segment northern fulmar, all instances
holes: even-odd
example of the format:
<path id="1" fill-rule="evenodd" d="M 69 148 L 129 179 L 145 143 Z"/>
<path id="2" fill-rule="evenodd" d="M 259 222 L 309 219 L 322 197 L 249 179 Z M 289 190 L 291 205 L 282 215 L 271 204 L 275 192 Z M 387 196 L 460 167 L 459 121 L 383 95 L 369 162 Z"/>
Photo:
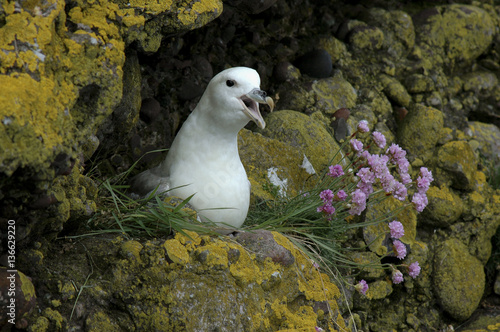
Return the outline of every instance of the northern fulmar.
<path id="1" fill-rule="evenodd" d="M 250 199 L 250 183 L 239 156 L 237 137 L 239 131 L 250 121 L 255 122 L 257 126 L 263 129 L 266 124 L 259 110 L 259 103 L 268 104 L 272 111 L 275 103 L 260 87 L 260 77 L 254 69 L 243 67 L 234 67 L 223 71 L 216 75 L 209 83 L 199 102 L 182 126 L 175 138 L 164 161 L 157 166 L 139 174 L 131 180 L 131 191 L 140 196 L 148 195 L 156 189 L 157 193 L 165 192 L 169 195 L 185 199 L 194 194 L 189 203 L 198 213 L 202 221 L 211 221 L 218 224 L 239 228 L 246 220 Z"/>

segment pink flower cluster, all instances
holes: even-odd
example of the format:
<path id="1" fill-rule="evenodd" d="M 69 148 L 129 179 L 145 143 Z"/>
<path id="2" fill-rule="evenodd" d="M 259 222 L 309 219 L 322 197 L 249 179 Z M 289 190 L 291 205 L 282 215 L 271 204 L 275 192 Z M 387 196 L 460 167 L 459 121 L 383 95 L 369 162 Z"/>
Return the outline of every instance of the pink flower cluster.
<path id="1" fill-rule="evenodd" d="M 393 246 L 395 254 L 398 259 L 403 259 L 406 257 L 407 251 L 406 245 L 397 239 L 401 238 L 404 234 L 404 227 L 401 222 L 394 220 L 388 224 L 390 230 L 391 238 L 395 239 L 393 242 Z M 420 273 L 421 268 L 416 260 L 408 266 L 408 273 L 413 279 L 417 277 Z M 402 272 L 394 268 L 392 275 L 392 279 L 394 284 L 399 284 L 404 280 Z"/>
<path id="2" fill-rule="evenodd" d="M 416 181 L 412 181 L 409 171 L 411 165 L 406 157 L 406 151 L 396 144 L 391 144 L 388 148 L 386 138 L 382 133 L 375 131 L 371 134 L 371 138 L 378 148 L 386 150 L 379 154 L 371 154 L 361 141 L 355 138 L 357 133 L 369 133 L 370 131 L 367 121 L 363 120 L 358 123 L 357 130 L 351 137 L 349 141 L 350 146 L 356 158 L 351 165 L 349 170 L 345 169 L 340 165 L 330 165 L 327 173 L 328 177 L 333 178 L 333 186 L 340 185 L 335 189 L 325 189 L 320 192 L 319 197 L 322 203 L 316 209 L 318 213 L 322 213 L 326 219 L 331 220 L 337 209 L 343 212 L 347 212 L 351 215 L 360 215 L 366 209 L 368 200 L 373 193 L 377 193 L 383 190 L 386 196 L 391 196 L 403 202 L 407 201 L 409 187 L 415 184 L 416 190 L 411 199 L 411 203 L 419 213 L 428 205 L 427 192 L 433 179 L 432 173 L 426 167 L 421 167 L 419 175 Z M 404 260 L 407 255 L 407 246 L 400 240 L 405 234 L 402 222 L 395 220 L 388 224 L 390 232 L 394 254 L 399 260 Z M 414 262 L 409 265 L 401 264 L 407 268 L 409 277 L 416 278 L 420 273 L 420 267 L 418 262 Z M 396 285 L 404 281 L 403 272 L 393 267 L 392 280 Z M 366 294 L 368 287 L 367 281 L 361 280 L 355 287 L 361 294 Z M 346 202 L 343 206 L 340 202 Z"/>
<path id="3" fill-rule="evenodd" d="M 369 287 L 366 281 L 362 279 L 355 285 L 355 289 L 360 293 L 363 295 L 366 295 L 366 291 L 367 292 Z"/>
<path id="4" fill-rule="evenodd" d="M 414 279 L 420 274 L 421 268 L 418 262 L 413 262 L 408 266 L 408 275 Z M 403 273 L 397 269 L 393 268 L 392 276 L 392 280 L 394 284 L 398 284 L 402 282 L 404 280 Z"/>
<path id="5" fill-rule="evenodd" d="M 401 222 L 394 220 L 388 224 L 390 230 L 391 238 L 395 239 L 393 242 L 393 246 L 396 257 L 400 259 L 404 259 L 406 257 L 407 251 L 406 247 L 401 241 L 397 240 L 403 236 L 404 236 L 404 227 Z"/>
<path id="6" fill-rule="evenodd" d="M 336 178 L 341 176 L 345 174 L 344 173 L 341 165 L 331 165 L 330 167 L 329 165 L 329 170 L 328 175 L 331 177 Z"/>
<path id="7" fill-rule="evenodd" d="M 329 217 L 335 213 L 335 209 L 332 204 L 333 202 L 334 197 L 335 197 L 333 193 L 330 189 L 327 189 L 322 191 L 319 196 L 322 200 L 324 204 L 320 206 L 317 208 L 317 212 L 322 212 L 327 216 Z"/>
<path id="8" fill-rule="evenodd" d="M 350 144 L 352 149 L 360 159 L 353 164 L 362 163 L 356 174 L 357 183 L 356 188 L 350 195 L 349 212 L 352 215 L 359 215 L 366 209 L 368 197 L 374 192 L 374 184 L 378 181 L 386 193 L 401 201 L 405 201 L 408 196 L 408 188 L 411 184 L 412 180 L 408 172 L 410 165 L 406 157 L 406 151 L 396 144 L 392 144 L 386 150 L 384 154 L 371 154 L 364 147 L 362 142 L 352 137 Z M 420 170 L 420 175 L 416 181 L 417 191 L 412 198 L 412 203 L 417 211 L 421 212 L 425 208 L 428 203 L 426 193 L 432 180 L 432 174 L 427 168 L 423 167 Z M 328 199 L 323 191 L 321 196 L 324 204 L 318 207 L 317 211 L 329 216 L 335 213 L 335 209 L 332 204 L 332 200 L 339 201 L 345 201 L 349 196 L 343 191 L 334 195 L 331 193 Z M 341 165 L 329 165 L 328 177 L 337 178 L 344 176 L 345 172 Z M 386 147 L 386 138 L 382 133 L 375 131 L 372 135 L 373 140 L 380 149 Z M 369 132 L 368 124 L 364 119 L 357 126 L 358 131 L 364 133 Z M 389 167 L 395 167 L 398 175 L 397 180 L 391 172 Z"/>
<path id="9" fill-rule="evenodd" d="M 420 174 L 416 181 L 418 191 L 413 195 L 412 202 L 414 204 L 415 208 L 418 212 L 422 212 L 428 203 L 428 199 L 426 193 L 429 188 L 430 184 L 433 180 L 432 172 L 425 167 L 420 167 Z"/>

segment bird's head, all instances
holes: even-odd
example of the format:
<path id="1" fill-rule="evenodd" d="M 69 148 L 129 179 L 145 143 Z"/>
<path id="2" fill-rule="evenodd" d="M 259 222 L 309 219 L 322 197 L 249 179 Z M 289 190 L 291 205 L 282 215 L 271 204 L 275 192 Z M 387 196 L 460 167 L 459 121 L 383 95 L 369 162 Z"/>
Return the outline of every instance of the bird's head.
<path id="1" fill-rule="evenodd" d="M 270 105 L 272 111 L 274 107 L 274 103 L 272 99 L 266 95 L 266 92 L 260 89 L 260 78 L 257 72 L 253 69 L 245 67 L 234 67 L 223 71 L 212 78 L 202 98 L 208 98 L 211 105 L 211 110 L 213 119 L 227 124 L 233 124 L 240 127 L 238 130 L 245 126 L 249 120 L 254 121 L 262 130 L 265 126 L 265 122 L 259 110 L 259 103 Z"/>

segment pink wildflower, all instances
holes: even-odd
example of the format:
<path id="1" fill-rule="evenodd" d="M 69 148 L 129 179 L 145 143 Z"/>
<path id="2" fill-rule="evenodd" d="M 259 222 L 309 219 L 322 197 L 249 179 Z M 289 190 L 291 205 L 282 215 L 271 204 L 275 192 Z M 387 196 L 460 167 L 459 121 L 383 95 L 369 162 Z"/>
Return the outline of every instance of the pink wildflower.
<path id="1" fill-rule="evenodd" d="M 385 136 L 381 133 L 377 131 L 375 131 L 371 134 L 373 135 L 373 139 L 377 146 L 382 149 L 383 148 L 384 148 L 386 144 L 386 140 Z"/>
<path id="2" fill-rule="evenodd" d="M 394 240 L 393 243 L 395 254 L 396 252 L 396 257 L 400 259 L 404 259 L 406 256 L 407 252 L 406 247 L 402 242 L 398 240 Z"/>
<path id="3" fill-rule="evenodd" d="M 419 192 L 425 194 L 429 188 L 430 184 L 433 180 L 432 172 L 427 169 L 428 168 L 422 167 L 420 169 L 420 176 L 416 179 L 417 187 Z"/>
<path id="4" fill-rule="evenodd" d="M 413 278 L 415 279 L 420 273 L 421 269 L 418 262 L 417 261 L 412 263 L 409 266 L 409 275 Z"/>
<path id="5" fill-rule="evenodd" d="M 361 120 L 358 124 L 357 128 L 360 132 L 364 133 L 369 132 L 368 122 L 365 120 Z"/>
<path id="6" fill-rule="evenodd" d="M 409 167 L 410 166 L 409 161 L 405 158 L 407 157 L 401 157 L 403 158 L 399 158 L 396 162 L 398 172 L 400 175 L 403 174 L 408 173 Z"/>
<path id="7" fill-rule="evenodd" d="M 363 149 L 363 143 L 356 139 L 351 139 L 350 143 L 354 151 L 356 151 L 359 155 Z"/>
<path id="8" fill-rule="evenodd" d="M 367 183 L 374 183 L 375 181 L 375 176 L 373 172 L 367 167 L 363 167 L 358 171 L 356 175 L 360 178 L 360 181 Z"/>
<path id="9" fill-rule="evenodd" d="M 368 290 L 368 285 L 366 281 L 362 279 L 362 280 L 359 281 L 358 284 L 355 285 L 355 289 L 360 293 L 363 295 L 366 295 L 366 293 Z"/>
<path id="10" fill-rule="evenodd" d="M 392 159 L 396 161 L 406 156 L 406 151 L 402 149 L 399 145 L 393 143 L 387 150 L 386 153 L 392 156 Z"/>
<path id="11" fill-rule="evenodd" d="M 336 178 L 341 176 L 345 174 L 344 173 L 342 168 L 343 167 L 337 164 L 338 165 L 333 165 L 329 166 L 329 170 L 328 175 L 331 177 Z"/>
<path id="12" fill-rule="evenodd" d="M 396 180 L 392 174 L 387 170 L 387 172 L 386 172 L 379 178 L 381 182 L 383 188 L 386 193 L 391 193 L 393 192 L 397 181 Z"/>
<path id="13" fill-rule="evenodd" d="M 352 205 L 350 211 L 349 209 L 349 213 L 352 215 L 357 214 L 355 215 L 360 215 L 366 208 L 366 197 L 365 193 L 361 190 L 357 189 L 353 192 L 352 197 Z"/>
<path id="14" fill-rule="evenodd" d="M 390 229 L 391 237 L 395 239 L 398 239 L 404 236 L 404 227 L 401 222 L 394 220 L 388 224 Z"/>
<path id="15" fill-rule="evenodd" d="M 366 150 L 362 152 L 359 156 L 359 158 L 363 159 L 361 160 L 366 160 L 372 155 Z"/>
<path id="16" fill-rule="evenodd" d="M 344 190 L 339 190 L 335 196 L 334 199 L 338 201 L 345 201 L 345 200 L 347 197 L 347 195 Z"/>
<path id="17" fill-rule="evenodd" d="M 315 329 L 316 332 L 322 332 L 325 330 L 320 327 L 316 326 Z"/>
<path id="18" fill-rule="evenodd" d="M 406 185 L 407 184 L 411 183 L 412 181 L 411 176 L 407 173 L 402 173 L 402 174 L 400 173 L 401 182 Z"/>
<path id="19" fill-rule="evenodd" d="M 333 190 L 328 189 L 324 189 L 319 195 L 321 199 L 322 199 L 325 204 L 327 203 L 331 203 L 333 199 L 334 195 L 332 191 Z"/>
<path id="20" fill-rule="evenodd" d="M 360 169 L 356 175 L 359 177 L 359 182 L 357 183 L 357 187 L 363 191 L 367 196 L 369 195 L 374 191 L 372 185 L 375 181 L 375 177 L 374 173 L 369 169 L 371 168 L 364 167 Z"/>
<path id="21" fill-rule="evenodd" d="M 387 167 L 387 162 L 389 161 L 389 157 L 385 155 L 381 155 L 373 154 L 368 157 L 367 160 L 368 165 L 370 166 L 376 177 L 380 179 L 381 177 L 389 171 Z"/>
<path id="22" fill-rule="evenodd" d="M 397 270 L 393 270 L 392 276 L 392 280 L 394 284 L 398 284 L 402 282 L 404 280 L 403 275 L 400 271 L 396 269 Z"/>
<path id="23" fill-rule="evenodd" d="M 428 199 L 425 193 L 418 192 L 414 194 L 412 198 L 412 202 L 415 208 L 418 212 L 422 212 L 424 210 L 428 203 Z"/>
<path id="24" fill-rule="evenodd" d="M 317 212 L 322 212 L 326 215 L 330 216 L 334 214 L 335 212 L 335 208 L 330 204 L 332 203 L 325 203 L 324 205 L 320 206 L 317 208 Z"/>
<path id="25" fill-rule="evenodd" d="M 371 183 L 367 183 L 362 181 L 359 181 L 357 184 L 357 188 L 361 190 L 366 196 L 368 196 L 372 193 L 374 192 L 373 186 Z"/>
<path id="26" fill-rule="evenodd" d="M 407 188 L 401 183 L 396 181 L 394 187 L 392 194 L 393 194 L 394 198 L 399 199 L 397 200 L 403 201 L 406 199 L 407 195 Z"/>

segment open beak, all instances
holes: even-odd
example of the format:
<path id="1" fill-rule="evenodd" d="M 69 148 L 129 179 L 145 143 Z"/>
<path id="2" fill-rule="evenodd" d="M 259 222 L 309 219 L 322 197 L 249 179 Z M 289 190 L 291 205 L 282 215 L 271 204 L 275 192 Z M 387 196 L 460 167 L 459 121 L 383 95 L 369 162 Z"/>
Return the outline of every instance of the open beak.
<path id="1" fill-rule="evenodd" d="M 259 110 L 259 103 L 266 104 L 270 106 L 272 112 L 274 108 L 274 102 L 271 97 L 268 97 L 265 91 L 255 88 L 249 93 L 240 97 L 240 101 L 241 101 L 244 107 L 243 111 L 250 119 L 256 123 L 259 128 L 264 129 L 265 127 L 265 122 L 262 117 Z"/>

